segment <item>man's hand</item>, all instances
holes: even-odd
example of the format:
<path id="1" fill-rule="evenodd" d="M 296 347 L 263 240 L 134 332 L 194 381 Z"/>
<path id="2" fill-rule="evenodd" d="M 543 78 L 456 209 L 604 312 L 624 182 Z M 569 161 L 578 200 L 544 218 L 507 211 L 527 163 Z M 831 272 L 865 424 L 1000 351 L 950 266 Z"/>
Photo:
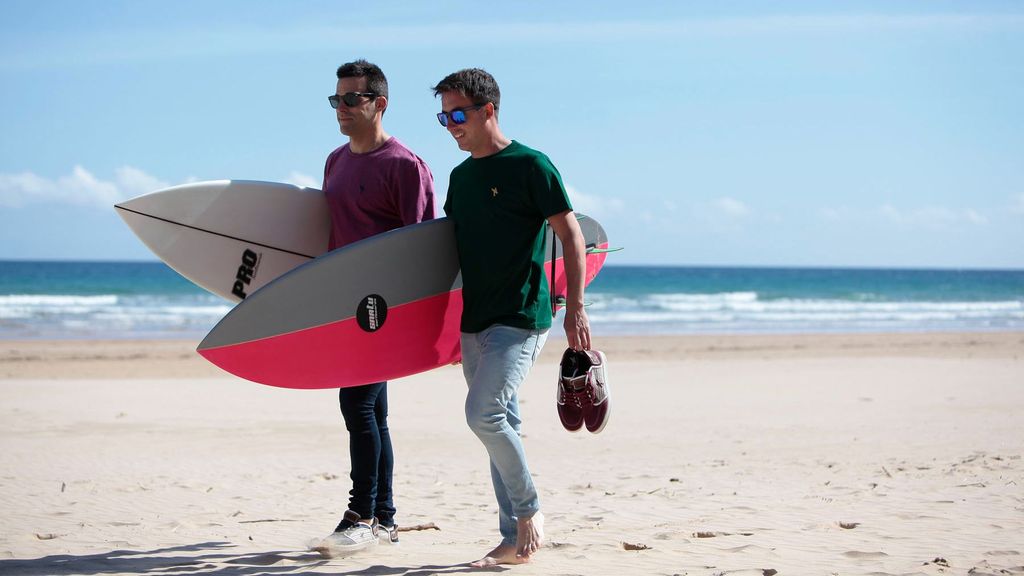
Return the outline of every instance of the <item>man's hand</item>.
<path id="1" fill-rule="evenodd" d="M 567 339 L 568 347 L 578 351 L 583 350 L 588 350 L 591 348 L 590 329 L 589 319 L 584 309 L 580 307 L 574 310 L 566 309 L 566 312 L 563 326 Z"/>

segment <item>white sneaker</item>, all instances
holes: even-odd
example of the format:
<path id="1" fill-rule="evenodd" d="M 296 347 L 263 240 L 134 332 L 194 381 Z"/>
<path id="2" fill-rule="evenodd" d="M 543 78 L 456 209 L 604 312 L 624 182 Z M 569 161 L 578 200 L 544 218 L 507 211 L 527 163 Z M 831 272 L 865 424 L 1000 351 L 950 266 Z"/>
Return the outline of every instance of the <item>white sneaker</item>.
<path id="1" fill-rule="evenodd" d="M 399 543 L 398 526 L 397 524 L 390 526 L 383 525 L 378 523 L 377 525 L 379 541 L 385 544 L 395 545 Z"/>
<path id="2" fill-rule="evenodd" d="M 350 518 L 350 511 L 345 514 L 346 518 L 356 523 L 342 530 L 337 530 L 315 545 L 311 546 L 312 550 L 316 551 L 326 558 L 340 557 L 349 555 L 369 548 L 378 544 L 378 525 L 375 518 L 371 524 L 358 520 L 358 514 L 354 514 L 355 518 Z"/>

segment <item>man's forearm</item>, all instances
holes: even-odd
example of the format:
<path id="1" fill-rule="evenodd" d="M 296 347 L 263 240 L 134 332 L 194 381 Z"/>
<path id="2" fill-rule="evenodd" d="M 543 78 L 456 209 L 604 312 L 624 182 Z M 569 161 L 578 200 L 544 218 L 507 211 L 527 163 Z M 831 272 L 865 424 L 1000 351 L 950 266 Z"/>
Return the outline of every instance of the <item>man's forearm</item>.
<path id="1" fill-rule="evenodd" d="M 584 302 L 585 269 L 586 270 L 584 239 L 578 228 L 570 231 L 570 238 L 563 240 L 563 264 L 567 281 L 566 298 L 566 305 L 567 311 L 572 311 L 582 309 Z"/>

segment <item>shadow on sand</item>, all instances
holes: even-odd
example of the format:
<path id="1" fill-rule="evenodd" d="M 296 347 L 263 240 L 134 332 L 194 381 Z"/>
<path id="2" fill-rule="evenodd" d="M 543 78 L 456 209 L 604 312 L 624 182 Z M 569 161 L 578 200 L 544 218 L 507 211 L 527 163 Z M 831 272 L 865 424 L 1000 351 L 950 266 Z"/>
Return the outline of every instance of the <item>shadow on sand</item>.
<path id="1" fill-rule="evenodd" d="M 233 554 L 222 552 L 235 546 L 227 542 L 206 542 L 192 545 L 156 549 L 147 551 L 127 550 L 115 550 L 105 553 L 86 555 L 54 555 L 33 559 L 0 559 L 0 574 L 7 576 L 84 576 L 110 574 L 147 574 L 156 573 L 169 576 L 249 576 L 283 574 L 311 571 L 342 576 L 427 576 L 435 574 L 452 574 L 468 572 L 489 573 L 506 571 L 505 566 L 480 569 L 463 564 L 452 565 L 392 566 L 376 565 L 348 570 L 337 559 L 329 562 L 313 552 L 279 551 L 261 553 Z"/>

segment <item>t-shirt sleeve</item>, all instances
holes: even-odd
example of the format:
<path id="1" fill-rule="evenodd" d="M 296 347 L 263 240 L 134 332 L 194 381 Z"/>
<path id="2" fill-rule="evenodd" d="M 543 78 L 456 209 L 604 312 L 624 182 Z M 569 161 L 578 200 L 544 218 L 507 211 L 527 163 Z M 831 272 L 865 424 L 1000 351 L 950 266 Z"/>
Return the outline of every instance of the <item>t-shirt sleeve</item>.
<path id="1" fill-rule="evenodd" d="M 329 174 L 333 161 L 337 154 L 337 150 L 336 150 L 329 154 L 325 162 L 323 179 L 321 189 L 322 193 L 327 197 L 327 187 Z M 332 222 L 329 231 L 327 250 L 331 250 L 337 246 L 337 240 L 335 236 L 335 229 L 332 216 Z"/>
<path id="2" fill-rule="evenodd" d="M 559 172 L 546 156 L 540 155 L 534 163 L 531 176 L 531 193 L 535 204 L 545 219 L 568 210 L 573 210 Z"/>
<path id="3" fill-rule="evenodd" d="M 431 172 L 425 163 L 417 157 L 412 161 L 403 163 L 399 174 L 397 206 L 403 225 L 409 225 L 435 218 L 435 209 L 433 179 Z"/>
<path id="4" fill-rule="evenodd" d="M 446 216 L 451 217 L 453 190 L 452 180 L 453 180 L 454 171 L 449 177 L 449 184 L 447 192 L 445 201 L 443 206 L 443 210 Z"/>

